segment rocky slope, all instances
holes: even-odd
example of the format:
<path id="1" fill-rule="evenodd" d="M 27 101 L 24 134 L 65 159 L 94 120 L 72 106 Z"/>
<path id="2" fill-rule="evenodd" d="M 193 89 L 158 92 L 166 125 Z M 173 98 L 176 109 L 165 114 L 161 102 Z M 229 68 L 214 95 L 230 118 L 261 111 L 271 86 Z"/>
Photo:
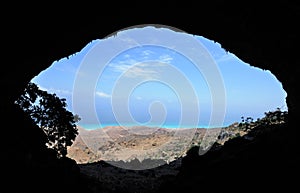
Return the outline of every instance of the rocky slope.
<path id="1" fill-rule="evenodd" d="M 127 162 L 136 167 L 140 164 L 147 162 L 149 164 L 161 161 L 162 165 L 145 170 L 134 170 L 118 167 L 118 163 L 124 163 L 124 161 L 107 162 L 102 160 L 91 163 L 81 163 L 79 166 L 81 173 L 89 179 L 90 187 L 94 192 L 105 192 L 109 193 L 120 192 L 142 192 L 146 193 L 163 192 L 183 192 L 186 190 L 192 191 L 219 192 L 225 189 L 226 185 L 237 186 L 242 183 L 243 179 L 241 179 L 237 176 L 232 180 L 224 177 L 230 174 L 230 171 L 234 171 L 237 175 L 241 173 L 253 171 L 245 171 L 248 167 L 253 169 L 254 172 L 258 170 L 248 166 L 245 168 L 244 164 L 252 162 L 251 154 L 245 154 L 244 152 L 261 152 L 263 157 L 270 155 L 265 151 L 265 146 L 261 151 L 259 145 L 262 141 L 266 141 L 270 138 L 278 138 L 284 130 L 285 125 L 281 123 L 267 126 L 256 125 L 248 131 L 241 130 L 241 126 L 235 123 L 218 131 L 218 136 L 215 142 L 205 154 L 199 157 L 200 147 L 203 151 L 205 147 L 199 139 L 205 140 L 205 129 L 198 129 L 191 145 L 191 148 L 187 151 L 185 156 L 176 159 L 166 164 L 163 159 L 145 159 L 141 161 L 134 159 Z M 155 136 L 155 140 L 160 139 L 161 135 L 171 136 L 169 129 L 163 129 L 159 131 L 161 132 L 149 134 L 149 140 L 145 140 L 145 143 L 151 141 L 151 137 Z M 121 142 L 130 147 L 133 145 L 128 141 L 133 140 L 128 134 L 127 138 L 120 137 L 116 139 L 116 144 Z M 78 137 L 77 144 L 71 147 L 70 150 L 74 150 L 74 148 L 86 148 Z M 141 136 L 141 139 L 134 139 L 136 144 L 133 148 L 141 149 L 141 145 L 137 140 L 144 140 Z M 218 130 L 210 130 L 207 135 L 213 136 L 212 133 Z M 89 161 L 96 159 L 93 154 Z M 81 154 L 73 154 L 73 156 L 78 156 Z M 167 155 L 171 158 L 171 153 Z M 127 139 L 131 139 L 127 141 L 122 139 Z M 185 133 L 191 130 L 186 130 Z M 180 143 L 180 140 L 175 141 Z"/>
<path id="2" fill-rule="evenodd" d="M 206 130 L 208 129 L 172 129 L 149 127 L 123 127 L 115 126 L 113 127 L 106 127 L 102 129 L 92 130 L 87 131 L 82 128 L 79 128 L 79 133 L 72 146 L 68 148 L 68 157 L 73 159 L 78 163 L 90 163 L 102 160 L 107 161 L 129 161 L 135 159 L 135 158 L 141 161 L 145 159 L 161 159 L 167 162 L 172 161 L 179 157 L 184 156 L 185 152 L 193 145 L 202 143 L 204 138 L 208 141 L 215 141 L 217 136 L 220 131 L 220 128 Z"/>

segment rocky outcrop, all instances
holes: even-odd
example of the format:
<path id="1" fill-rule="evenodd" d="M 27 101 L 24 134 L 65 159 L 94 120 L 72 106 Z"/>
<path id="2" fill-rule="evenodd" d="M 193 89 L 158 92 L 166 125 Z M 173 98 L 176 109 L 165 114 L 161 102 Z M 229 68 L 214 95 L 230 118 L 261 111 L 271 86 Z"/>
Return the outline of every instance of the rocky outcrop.
<path id="1" fill-rule="evenodd" d="M 291 154 L 290 150 L 285 142 L 285 137 L 289 136 L 289 133 L 285 133 L 288 125 L 284 124 L 270 126 L 265 132 L 256 133 L 254 138 L 249 138 L 249 136 L 253 136 L 252 132 L 241 137 L 236 137 L 225 142 L 224 145 L 217 148 L 212 147 L 206 154 L 199 156 L 199 147 L 192 148 L 182 160 L 180 171 L 171 185 L 167 183 L 162 185 L 160 192 L 164 192 L 168 191 L 176 193 L 177 192 L 206 192 L 210 193 L 223 192 L 267 192 L 279 190 L 292 191 L 297 179 L 287 177 L 292 174 L 296 174 L 298 167 L 294 165 L 298 159 L 296 154 Z"/>

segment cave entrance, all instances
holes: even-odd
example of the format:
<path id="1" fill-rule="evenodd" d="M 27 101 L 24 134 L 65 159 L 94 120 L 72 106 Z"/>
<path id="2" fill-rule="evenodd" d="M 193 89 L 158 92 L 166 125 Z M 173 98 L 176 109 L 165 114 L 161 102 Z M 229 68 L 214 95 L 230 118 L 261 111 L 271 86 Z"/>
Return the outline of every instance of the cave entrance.
<path id="1" fill-rule="evenodd" d="M 148 159 L 155 159 L 159 162 L 143 165 L 147 167 L 161 166 L 161 161 L 169 162 L 183 155 L 187 148 L 186 144 L 178 148 L 178 152 L 168 151 L 174 148 L 174 142 L 171 133 L 178 133 L 179 129 L 193 129 L 191 133 L 185 136 L 185 140 L 189 143 L 201 145 L 202 142 L 191 142 L 197 132 L 197 128 L 210 129 L 224 127 L 241 122 L 247 122 L 263 118 L 266 112 L 279 110 L 287 112 L 287 106 L 285 101 L 286 93 L 283 89 L 281 84 L 271 72 L 257 68 L 243 62 L 235 55 L 224 50 L 221 45 L 201 36 L 188 34 L 180 30 L 166 26 L 136 26 L 122 30 L 101 40 L 94 40 L 84 47 L 80 52 L 55 62 L 48 68 L 32 79 L 32 82 L 38 85 L 40 89 L 51 93 L 55 93 L 61 98 L 65 98 L 68 110 L 82 117 L 78 124 L 81 134 L 81 140 L 90 148 L 92 152 L 73 152 L 73 156 L 80 156 L 77 161 L 85 162 L 96 161 L 97 157 L 93 152 L 100 152 L 102 159 L 108 149 L 115 149 L 114 158 L 119 156 L 119 160 Z M 103 144 L 95 146 L 96 142 L 83 136 L 87 135 L 86 130 L 97 130 L 99 127 Z M 120 141 L 120 137 L 129 134 L 136 136 L 148 136 L 144 138 L 132 138 L 126 141 Z M 208 141 L 204 145 L 209 147 L 216 141 Z M 160 132 L 160 141 L 154 135 Z M 116 147 L 111 146 L 112 141 L 118 143 Z M 121 153 L 125 148 L 129 153 Z M 157 156 L 164 153 L 162 157 Z"/>

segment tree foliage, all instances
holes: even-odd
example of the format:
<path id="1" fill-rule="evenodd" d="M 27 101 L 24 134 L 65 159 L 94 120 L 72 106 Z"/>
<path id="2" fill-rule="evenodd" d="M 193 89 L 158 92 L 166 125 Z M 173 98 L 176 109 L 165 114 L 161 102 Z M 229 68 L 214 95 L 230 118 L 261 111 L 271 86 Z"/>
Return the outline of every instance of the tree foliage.
<path id="1" fill-rule="evenodd" d="M 40 90 L 36 84 L 30 82 L 24 90 L 20 97 L 16 100 L 16 104 L 18 104 L 25 113 L 29 114 L 35 123 L 44 131 L 46 135 L 48 140 L 46 144 L 49 147 L 53 149 L 57 152 L 58 157 L 65 157 L 67 153 L 67 146 L 71 146 L 78 133 L 77 127 L 75 123 L 81 119 L 78 115 L 74 115 L 66 109 L 67 105 L 66 103 L 66 99 L 61 99 L 55 94 L 51 94 L 46 91 Z"/>
<path id="2" fill-rule="evenodd" d="M 239 128 L 242 130 L 247 131 L 258 126 L 267 126 L 275 124 L 279 124 L 287 122 L 288 113 L 287 111 L 283 111 L 279 108 L 278 108 L 274 111 L 270 111 L 263 113 L 266 115 L 262 118 L 260 119 L 258 118 L 255 122 L 254 119 L 251 117 L 241 117 L 242 120 L 240 124 L 239 123 Z"/>

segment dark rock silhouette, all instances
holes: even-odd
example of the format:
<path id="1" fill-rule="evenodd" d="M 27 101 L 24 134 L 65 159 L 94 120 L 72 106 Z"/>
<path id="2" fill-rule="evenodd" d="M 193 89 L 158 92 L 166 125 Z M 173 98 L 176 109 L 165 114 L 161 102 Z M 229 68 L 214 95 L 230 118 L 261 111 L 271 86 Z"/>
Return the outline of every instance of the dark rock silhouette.
<path id="1" fill-rule="evenodd" d="M 85 184 L 85 180 L 81 177 L 79 168 L 75 161 L 65 157 L 66 158 L 57 159 L 57 152 L 46 147 L 45 143 L 46 141 L 46 137 L 43 131 L 38 127 L 34 123 L 21 109 L 16 106 L 14 117 L 20 121 L 14 123 L 15 128 L 20 127 L 20 138 L 16 132 L 14 136 L 7 137 L 9 136 L 3 137 L 2 142 L 6 141 L 3 147 L 5 149 L 3 158 L 1 163 L 4 169 L 3 176 L 5 176 L 3 184 L 10 182 L 12 186 L 9 186 L 8 192 L 70 192 L 68 191 L 76 192 L 79 190 L 86 192 L 90 191 L 81 184 Z"/>
<path id="2" fill-rule="evenodd" d="M 180 172 L 172 186 L 165 184 L 162 188 L 162 192 L 169 190 L 172 192 L 183 192 L 188 189 L 191 192 L 255 192 L 262 191 L 264 192 L 282 189 L 286 191 L 291 191 L 296 179 L 284 178 L 296 172 L 292 169 L 296 169 L 294 164 L 297 159 L 295 154 L 290 154 L 290 150 L 285 142 L 284 138 L 288 136 L 286 132 L 288 126 L 286 124 L 271 126 L 271 131 L 266 132 L 248 140 L 247 136 L 234 138 L 225 142 L 224 146 L 214 151 L 214 147 L 205 154 L 201 156 L 198 155 L 199 148 L 195 147 L 188 152 L 187 156 L 183 158 Z"/>
<path id="3" fill-rule="evenodd" d="M 272 192 L 280 188 L 287 192 L 299 188 L 295 178 L 299 173 L 298 117 L 300 113 L 298 88 L 299 78 L 298 58 L 300 8 L 298 2 L 286 1 L 273 2 L 268 4 L 250 2 L 204 1 L 198 6 L 185 1 L 180 3 L 166 1 L 151 5 L 131 4 L 124 0 L 125 4 L 112 2 L 93 11 L 93 5 L 88 6 L 89 14 L 84 14 L 79 10 L 77 17 L 73 9 L 70 15 L 66 9 L 59 10 L 61 5 L 47 11 L 20 5 L 21 9 L 16 10 L 16 6 L 4 6 L 11 13 L 19 13 L 13 17 L 2 15 L 3 21 L 1 25 L 3 41 L 1 46 L 5 49 L 2 59 L 4 66 L 1 70 L 1 121 L 4 126 L 1 130 L 1 145 L 2 149 L 1 164 L 3 171 L 2 189 L 8 192 L 76 192 L 103 192 L 101 188 L 92 188 L 92 182 L 82 179 L 74 162 L 70 160 L 57 160 L 52 152 L 43 147 L 45 137 L 13 103 L 31 79 L 55 61 L 80 51 L 86 44 L 95 39 L 102 38 L 115 31 L 132 25 L 148 23 L 156 23 L 177 27 L 189 33 L 200 35 L 220 43 L 227 50 L 233 53 L 246 62 L 257 67 L 270 70 L 281 82 L 288 95 L 286 99 L 289 111 L 289 123 L 281 128 L 259 138 L 254 143 L 240 137 L 234 142 L 227 142 L 221 151 L 208 153 L 199 159 L 192 152 L 183 163 L 183 168 L 177 179 L 162 187 L 163 192 L 198 192 L 202 188 L 208 192 L 234 192 L 261 191 Z M 108 15 L 103 9 L 116 6 L 123 7 Z M 217 161 L 221 157 L 222 162 Z"/>

